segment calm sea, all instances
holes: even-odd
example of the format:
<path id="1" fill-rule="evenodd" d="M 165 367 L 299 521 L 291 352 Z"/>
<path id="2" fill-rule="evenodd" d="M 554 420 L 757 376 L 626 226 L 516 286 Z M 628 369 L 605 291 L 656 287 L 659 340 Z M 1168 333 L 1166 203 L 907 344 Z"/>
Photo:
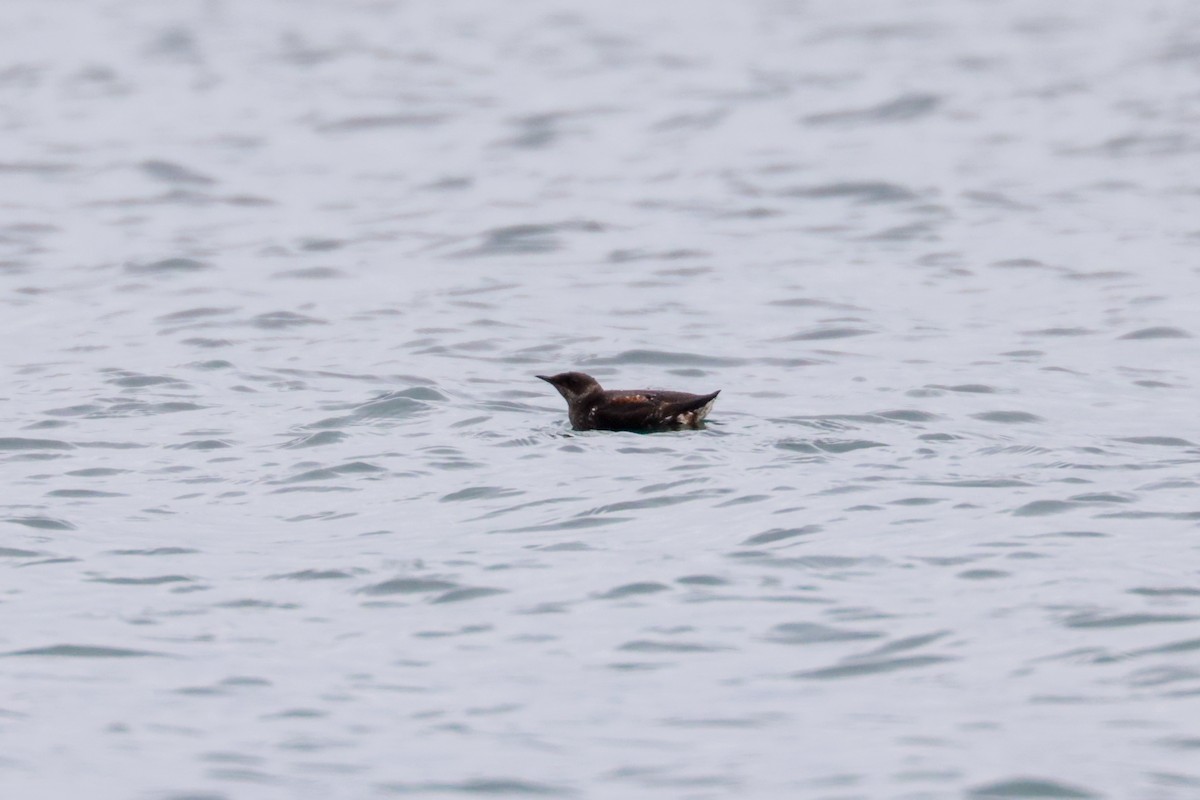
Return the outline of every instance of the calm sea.
<path id="1" fill-rule="evenodd" d="M 1067 798 L 1190 800 L 1200 793 L 1200 5 L 1183 0 L 1044 3 L 1039 0 L 523 2 L 348 0 L 4 0 L 0 5 L 0 796 L 22 800 L 245 800 L 516 797 L 781 800 Z M 608 387 L 722 391 L 706 431 L 644 435 L 570 431 L 562 400 L 534 374 L 586 370 Z"/>

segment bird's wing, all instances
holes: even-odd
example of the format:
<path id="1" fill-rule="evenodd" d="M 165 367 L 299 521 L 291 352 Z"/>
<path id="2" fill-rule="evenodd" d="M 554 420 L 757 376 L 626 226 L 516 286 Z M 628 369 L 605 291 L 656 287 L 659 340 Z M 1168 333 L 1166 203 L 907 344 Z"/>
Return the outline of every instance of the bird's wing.
<path id="1" fill-rule="evenodd" d="M 597 427 L 613 430 L 636 430 L 663 424 L 663 418 L 659 415 L 660 405 L 656 400 L 653 393 L 621 392 L 612 394 L 606 398 L 605 402 L 597 406 L 592 413 L 593 420 Z"/>
<path id="2" fill-rule="evenodd" d="M 599 427 L 615 430 L 635 430 L 671 424 L 677 415 L 702 408 L 714 400 L 719 391 L 708 395 L 696 395 L 679 392 L 655 391 L 620 391 L 607 393 L 606 401 L 593 411 L 593 421 Z"/>

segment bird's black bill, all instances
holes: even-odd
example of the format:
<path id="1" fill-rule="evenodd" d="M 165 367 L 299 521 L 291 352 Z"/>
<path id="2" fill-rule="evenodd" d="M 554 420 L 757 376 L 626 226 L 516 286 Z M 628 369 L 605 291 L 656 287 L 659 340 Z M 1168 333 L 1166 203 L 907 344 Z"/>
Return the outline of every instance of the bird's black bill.
<path id="1" fill-rule="evenodd" d="M 539 378 L 540 379 L 549 383 L 553 383 L 553 379 L 550 377 L 542 375 L 536 375 L 535 377 Z"/>

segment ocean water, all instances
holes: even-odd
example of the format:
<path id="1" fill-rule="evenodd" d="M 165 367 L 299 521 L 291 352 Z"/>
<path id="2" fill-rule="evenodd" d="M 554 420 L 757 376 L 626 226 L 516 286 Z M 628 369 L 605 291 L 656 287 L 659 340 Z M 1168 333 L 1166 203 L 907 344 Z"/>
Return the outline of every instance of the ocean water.
<path id="1" fill-rule="evenodd" d="M 159 800 L 416 797 L 721 798 L 1200 798 L 1200 321 L 1200 6 L 1189 2 L 983 0 L 522 3 L 276 0 L 4 0 L 0 22 L 0 797 Z M 570 431 L 561 399 L 534 374 L 583 369 L 609 387 L 723 391 L 704 431 L 648 435 Z"/>

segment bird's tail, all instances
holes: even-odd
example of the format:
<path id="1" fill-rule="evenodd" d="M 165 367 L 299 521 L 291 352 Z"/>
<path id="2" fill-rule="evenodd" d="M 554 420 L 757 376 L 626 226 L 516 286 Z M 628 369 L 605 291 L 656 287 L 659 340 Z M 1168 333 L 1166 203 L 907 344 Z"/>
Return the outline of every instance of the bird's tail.
<path id="1" fill-rule="evenodd" d="M 720 392 L 719 390 L 710 394 L 696 397 L 674 403 L 669 406 L 665 409 L 665 416 L 672 417 L 676 415 L 707 408 L 711 406 Z"/>

